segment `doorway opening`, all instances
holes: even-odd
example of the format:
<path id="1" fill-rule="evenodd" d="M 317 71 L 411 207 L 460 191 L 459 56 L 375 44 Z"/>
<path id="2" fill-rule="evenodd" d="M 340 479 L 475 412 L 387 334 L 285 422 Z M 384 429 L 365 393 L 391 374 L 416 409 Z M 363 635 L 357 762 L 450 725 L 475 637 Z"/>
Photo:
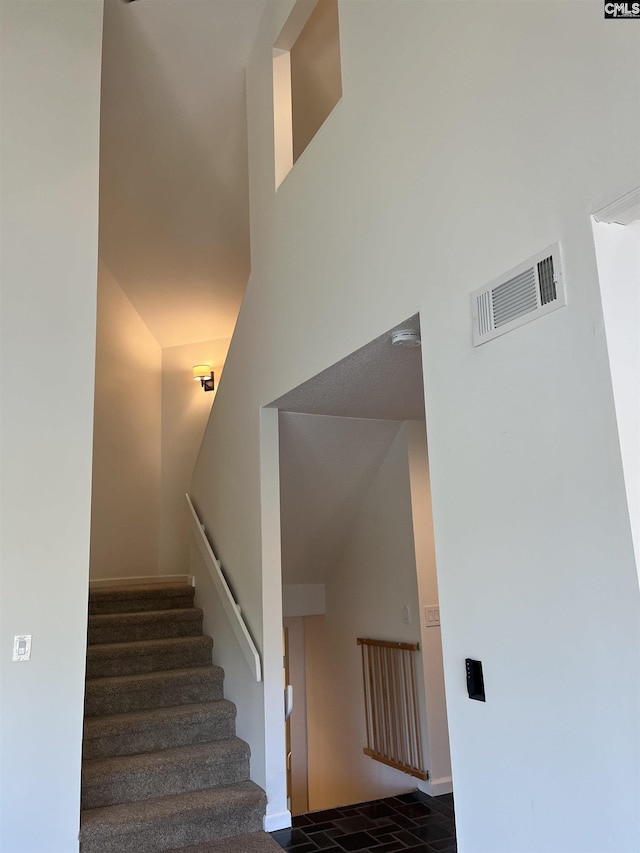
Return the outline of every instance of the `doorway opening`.
<path id="1" fill-rule="evenodd" d="M 271 404 L 278 409 L 282 594 L 287 680 L 293 687 L 293 708 L 287 722 L 287 773 L 289 808 L 293 815 L 405 794 L 417 788 L 434 796 L 452 791 L 429 476 L 421 349 L 417 346 L 392 346 L 392 333 L 407 328 L 419 335 L 419 316 L 413 316 Z M 365 754 L 367 735 L 362 655 L 357 639 L 418 645 L 413 660 L 422 768 L 415 776 Z M 400 343 L 416 344 L 415 336 L 400 337 Z"/>

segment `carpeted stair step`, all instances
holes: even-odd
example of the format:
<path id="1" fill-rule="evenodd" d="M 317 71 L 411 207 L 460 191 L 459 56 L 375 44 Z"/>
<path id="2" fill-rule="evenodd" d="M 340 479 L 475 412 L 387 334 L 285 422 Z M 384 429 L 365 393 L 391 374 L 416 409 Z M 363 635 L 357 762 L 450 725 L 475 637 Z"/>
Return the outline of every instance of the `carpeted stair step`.
<path id="1" fill-rule="evenodd" d="M 282 848 L 267 832 L 255 832 L 204 844 L 192 845 L 175 850 L 167 851 L 167 853 L 282 853 Z"/>
<path id="2" fill-rule="evenodd" d="M 87 664 L 86 675 L 87 679 L 132 674 L 138 674 L 154 671 L 205 666 L 211 663 L 213 640 L 208 636 L 183 637 L 132 642 L 90 645 L 87 650 Z"/>
<path id="3" fill-rule="evenodd" d="M 185 583 L 150 583 L 136 585 L 95 588 L 90 591 L 89 598 L 89 614 L 93 615 L 111 613 L 151 611 L 179 608 L 193 608 L 195 588 Z"/>
<path id="4" fill-rule="evenodd" d="M 137 641 L 185 636 L 196 636 L 202 634 L 202 610 L 198 608 L 182 608 L 142 612 L 89 615 L 88 640 L 89 645 L 133 642 Z"/>
<path id="5" fill-rule="evenodd" d="M 81 811 L 80 853 L 153 853 L 261 830 L 266 801 L 265 793 L 250 780 L 229 786 L 201 790 L 172 796 Z"/>
<path id="6" fill-rule="evenodd" d="M 85 761 L 82 770 L 82 808 L 94 808 L 128 802 L 154 798 L 206 788 L 228 785 L 249 779 L 249 760 L 250 752 L 248 744 L 237 737 L 194 746 L 163 750 L 158 752 Z"/>
<path id="7" fill-rule="evenodd" d="M 155 751 L 233 737 L 235 733 L 236 707 L 229 700 L 217 701 L 105 716 L 98 716 L 84 719 L 83 758 L 90 759 Z"/>
<path id="8" fill-rule="evenodd" d="M 178 705 L 216 701 L 223 698 L 223 670 L 219 667 L 211 665 L 203 667 L 173 670 L 115 677 L 93 679 L 86 682 L 85 697 L 85 716 L 89 717 L 122 713 Z"/>

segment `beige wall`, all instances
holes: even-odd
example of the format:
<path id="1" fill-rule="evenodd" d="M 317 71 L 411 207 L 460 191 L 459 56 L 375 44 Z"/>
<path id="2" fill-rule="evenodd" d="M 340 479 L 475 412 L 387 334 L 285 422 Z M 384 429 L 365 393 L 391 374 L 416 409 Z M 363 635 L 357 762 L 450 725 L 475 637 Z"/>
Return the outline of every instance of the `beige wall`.
<path id="1" fill-rule="evenodd" d="M 291 813 L 294 815 L 310 811 L 308 791 L 308 746 L 307 713 L 306 660 L 305 638 L 307 618 L 314 617 L 294 616 L 283 618 L 284 629 L 288 632 L 288 643 L 284 649 L 288 654 L 288 684 L 293 687 L 293 708 L 289 718 L 290 781 L 291 785 L 290 791 Z M 316 694 L 314 701 L 319 700 Z"/>
<path id="2" fill-rule="evenodd" d="M 415 778 L 373 760 L 362 753 L 366 740 L 361 654 L 356 642 L 357 637 L 406 642 L 420 642 L 420 631 L 407 441 L 407 428 L 404 424 L 398 432 L 352 524 L 345 550 L 326 582 L 327 607 L 325 616 L 308 618 L 310 626 L 306 633 L 309 805 L 312 810 L 375 799 L 414 789 L 418 785 Z M 425 720 L 422 716 L 422 739 L 425 770 L 429 763 Z M 403 623 L 403 605 L 409 606 L 410 624 Z M 421 666 L 416 666 L 419 690 L 423 692 Z"/>
<path id="3" fill-rule="evenodd" d="M 2 207 L 0 212 L 2 309 L 0 336 L 0 491 L 0 696 L 0 850 L 10 853 L 71 853 L 78 850 L 81 754 L 88 587 L 97 256 L 98 148 L 102 3 L 71 0 L 3 0 L 1 7 L 1 166 Z M 30 662 L 11 662 L 13 635 L 32 634 L 32 654 Z"/>
<path id="4" fill-rule="evenodd" d="M 162 350 L 106 266 L 101 264 L 99 270 L 92 506 L 91 549 L 91 578 L 153 575 L 158 573 L 158 548 L 161 469 L 161 386 Z"/>
<path id="5" fill-rule="evenodd" d="M 346 802 L 378 797 L 417 785 L 428 793 L 442 794 L 452 789 L 440 627 L 425 627 L 424 606 L 438 604 L 438 598 L 425 423 L 412 421 L 396 426 L 395 439 L 349 526 L 347 551 L 329 574 L 330 611 L 319 619 L 309 615 L 326 613 L 324 585 L 283 585 L 283 609 L 285 616 L 294 615 L 299 619 L 285 619 L 285 625 L 296 625 L 302 615 L 305 627 L 290 633 L 291 654 L 301 654 L 295 643 L 302 644 L 309 673 L 309 776 L 311 788 L 311 808 L 324 808 Z M 364 735 L 361 678 L 353 654 L 348 636 L 361 624 L 359 635 L 393 638 L 400 627 L 396 618 L 408 602 L 413 626 L 411 638 L 419 637 L 421 651 L 416 664 L 424 680 L 423 729 L 424 768 L 430 773 L 428 782 L 411 779 L 361 757 Z M 291 761 L 294 778 L 293 812 L 297 814 L 296 795 L 307 783 L 307 751 L 300 743 L 307 730 L 301 731 L 301 697 L 306 691 L 304 674 L 294 670 L 294 713 L 291 721 L 297 735 Z M 291 594 L 299 589 L 322 591 L 321 608 L 308 596 Z M 359 734 L 344 734 L 346 718 Z M 393 578 L 393 591 L 389 597 L 388 581 Z"/>
<path id="6" fill-rule="evenodd" d="M 190 536 L 184 494 L 189 491 L 191 477 L 208 417 L 217 392 L 204 392 L 199 382 L 192 380 L 192 365 L 206 363 L 213 366 L 216 390 L 219 383 L 230 340 L 223 339 L 192 343 L 162 349 L 161 461 L 159 527 L 159 571 L 163 574 L 183 574 L 188 572 Z"/>
<path id="7" fill-rule="evenodd" d="M 214 367 L 217 388 L 230 340 L 203 341 L 162 349 L 106 266 L 101 262 L 99 272 L 91 548 L 91 577 L 95 579 L 165 574 L 186 574 L 189 569 L 189 532 L 185 498 L 206 423 L 216 392 L 205 392 L 192 376 L 192 365 L 206 362 Z"/>
<path id="8" fill-rule="evenodd" d="M 290 56 L 293 162 L 297 160 L 340 99 L 342 92 L 340 65 L 340 51 L 337 0 L 320 0 L 291 49 Z"/>
<path id="9" fill-rule="evenodd" d="M 383 0 L 339 3 L 343 99 L 275 193 L 272 73 L 273 46 L 292 8 L 291 0 L 276 0 L 265 11 L 247 76 L 251 209 L 252 272 L 194 478 L 193 492 L 264 655 L 275 692 L 277 657 L 281 657 L 281 625 L 262 599 L 280 583 L 276 560 L 264 560 L 262 495 L 270 494 L 261 479 L 260 409 L 418 311 L 421 318 L 430 468 L 452 764 L 461 849 L 499 853 L 639 848 L 640 828 L 631 820 L 638 802 L 638 596 L 589 213 L 638 185 L 637 31 L 603 20 L 601 3 Z M 559 239 L 562 247 L 569 305 L 475 350 L 472 345 L 469 293 Z M 256 778 L 266 778 L 270 796 L 278 798 L 282 775 L 275 755 L 266 763 L 265 743 L 279 731 L 275 724 L 251 732 Z M 468 656 L 484 660 L 487 703 L 471 702 L 466 695 L 463 660 Z M 584 821 L 584 807 L 596 787 L 599 807 Z M 237 699 L 253 696 L 239 669 Z"/>
<path id="10" fill-rule="evenodd" d="M 423 668 L 427 712 L 426 723 L 429 758 L 429 780 L 422 788 L 430 793 L 437 794 L 449 792 L 452 787 L 450 751 L 444 680 L 441 626 L 427 626 L 425 619 L 425 607 L 439 605 L 430 481 L 425 422 L 411 421 L 406 423 L 413 535 L 414 539 L 419 608 L 417 617 L 421 625 L 421 657 Z"/>

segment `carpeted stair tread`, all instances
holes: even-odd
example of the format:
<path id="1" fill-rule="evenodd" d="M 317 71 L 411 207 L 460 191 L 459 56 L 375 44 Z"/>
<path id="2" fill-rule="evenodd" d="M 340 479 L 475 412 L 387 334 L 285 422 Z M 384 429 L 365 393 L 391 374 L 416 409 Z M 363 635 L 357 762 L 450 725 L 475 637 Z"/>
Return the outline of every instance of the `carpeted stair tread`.
<path id="1" fill-rule="evenodd" d="M 232 785 L 195 791 L 177 795 L 81 811 L 80 851 L 84 853 L 153 853 L 257 831 L 261 828 L 266 798 L 264 792 L 250 780 Z"/>
<path id="2" fill-rule="evenodd" d="M 235 733 L 236 706 L 226 699 L 216 701 L 87 718 L 84 724 L 83 754 L 86 759 L 153 751 L 232 737 Z"/>
<path id="3" fill-rule="evenodd" d="M 267 832 L 256 832 L 219 840 L 215 842 L 195 845 L 172 850 L 166 853 L 275 853 L 282 852 L 282 848 Z"/>
<path id="4" fill-rule="evenodd" d="M 250 745 L 236 737 L 229 739 L 148 753 L 84 761 L 82 772 L 82 808 L 92 808 L 137 800 L 160 797 L 198 789 L 231 784 L 247 780 L 249 776 Z"/>
<path id="5" fill-rule="evenodd" d="M 168 638 L 117 643 L 109 643 L 89 645 L 87 651 L 87 679 L 141 673 L 162 670 L 203 666 L 211 663 L 211 657 L 213 642 L 211 637 L 204 635 L 196 636 Z"/>
<path id="6" fill-rule="evenodd" d="M 125 613 L 111 613 L 90 615 L 88 621 L 88 645 L 121 643 L 184 636 L 202 635 L 202 620 L 203 614 L 200 608 L 184 608 Z"/>
<path id="7" fill-rule="evenodd" d="M 230 757 L 249 756 L 249 744 L 236 737 L 215 742 L 157 751 L 149 753 L 85 761 L 82 772 L 83 783 L 115 775 L 124 775 L 134 772 L 144 772 L 151 769 L 158 770 L 169 770 L 187 763 L 213 763 Z"/>
<path id="8" fill-rule="evenodd" d="M 114 586 L 95 588 L 90 591 L 89 598 L 89 614 L 96 614 L 122 612 L 135 612 L 173 608 L 192 608 L 195 591 L 194 587 L 186 583 L 155 583 L 151 582 L 143 584 Z"/>
<path id="9" fill-rule="evenodd" d="M 93 679 L 86 682 L 85 695 L 85 717 L 97 716 L 164 707 L 180 704 L 198 703 L 218 700 L 223 698 L 223 684 L 224 672 L 220 667 L 213 665 L 208 666 Z"/>

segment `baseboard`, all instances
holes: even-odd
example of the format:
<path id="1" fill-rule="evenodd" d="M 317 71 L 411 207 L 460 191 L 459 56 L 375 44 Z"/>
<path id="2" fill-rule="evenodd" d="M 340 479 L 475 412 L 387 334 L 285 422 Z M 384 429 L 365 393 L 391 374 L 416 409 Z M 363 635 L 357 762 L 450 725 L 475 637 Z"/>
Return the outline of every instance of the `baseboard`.
<path id="1" fill-rule="evenodd" d="M 290 810 L 285 810 L 280 812 L 265 815 L 263 823 L 265 833 L 266 832 L 273 832 L 277 830 L 291 827 L 292 823 L 292 818 Z"/>
<path id="2" fill-rule="evenodd" d="M 420 783 L 419 789 L 431 796 L 437 796 L 453 792 L 452 776 L 433 779 Z"/>
<path id="3" fill-rule="evenodd" d="M 146 584 L 161 583 L 186 583 L 195 587 L 195 578 L 191 575 L 170 575 L 152 575 L 132 577 L 119 577 L 92 579 L 89 580 L 89 588 L 94 589 L 109 586 L 122 586 Z"/>

